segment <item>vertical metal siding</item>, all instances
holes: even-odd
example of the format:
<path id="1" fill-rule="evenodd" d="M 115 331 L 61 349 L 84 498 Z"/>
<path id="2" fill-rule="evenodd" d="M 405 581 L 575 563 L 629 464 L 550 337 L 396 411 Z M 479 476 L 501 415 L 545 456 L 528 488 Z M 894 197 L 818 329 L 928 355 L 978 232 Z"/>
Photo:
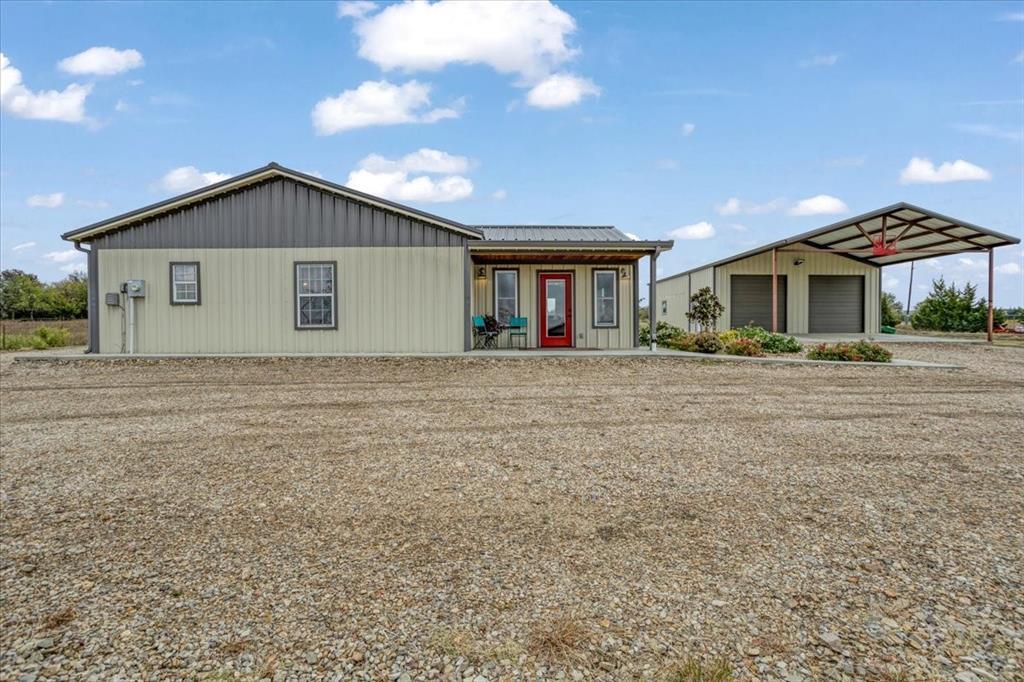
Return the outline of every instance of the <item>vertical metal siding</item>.
<path id="1" fill-rule="evenodd" d="M 448 230 L 310 187 L 288 179 L 277 178 L 162 215 L 93 240 L 93 246 L 106 249 L 173 248 L 237 248 L 248 247 L 273 248 L 430 246 L 435 247 L 463 246 L 467 237 Z"/>
<path id="2" fill-rule="evenodd" d="M 634 287 L 631 274 L 627 277 L 622 277 L 621 270 L 624 266 L 627 273 L 632 273 L 632 265 L 513 264 L 507 265 L 486 265 L 486 279 L 477 279 L 472 272 L 472 315 L 493 314 L 494 307 L 493 274 L 494 269 L 516 269 L 519 273 L 519 314 L 528 318 L 528 348 L 538 348 L 539 322 L 539 306 L 538 273 L 543 272 L 573 272 L 574 346 L 581 348 L 620 349 L 634 348 L 634 312 L 636 303 L 633 297 Z M 617 328 L 593 328 L 593 291 L 592 278 L 594 269 L 620 269 L 618 281 L 618 301 L 619 307 Z M 508 340 L 503 336 L 500 343 L 504 343 Z"/>
<path id="3" fill-rule="evenodd" d="M 100 294 L 116 290 L 125 279 L 145 279 L 148 294 L 138 305 L 137 349 L 143 353 L 246 353 L 445 352 L 462 351 L 464 343 L 464 247 L 395 248 L 391 247 L 315 248 L 106 249 L 98 252 Z M 338 330 L 294 330 L 294 261 L 337 260 L 336 283 Z M 170 306 L 168 269 L 170 261 L 199 261 L 202 269 L 202 304 L 197 306 Z M 120 309 L 101 305 L 98 317 L 102 353 L 121 351 Z"/>

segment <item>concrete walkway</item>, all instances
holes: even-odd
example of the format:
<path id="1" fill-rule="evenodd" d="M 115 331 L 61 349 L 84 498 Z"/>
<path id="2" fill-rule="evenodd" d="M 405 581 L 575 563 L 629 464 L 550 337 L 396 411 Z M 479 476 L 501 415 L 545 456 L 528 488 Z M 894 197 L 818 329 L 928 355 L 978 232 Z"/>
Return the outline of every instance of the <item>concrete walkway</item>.
<path id="1" fill-rule="evenodd" d="M 164 354 L 94 354 L 40 351 L 21 352 L 14 354 L 13 361 L 18 363 L 33 362 L 105 362 L 216 359 L 234 358 L 239 359 L 290 358 L 443 358 L 471 360 L 478 359 L 506 359 L 529 360 L 556 358 L 592 359 L 638 357 L 666 360 L 784 365 L 843 366 L 901 368 L 962 369 L 960 365 L 931 363 L 919 361 L 895 359 L 890 363 L 827 361 L 793 357 L 749 357 L 720 354 L 713 355 L 660 348 L 657 352 L 639 348 L 620 350 L 552 349 L 534 350 L 499 349 L 452 353 L 338 353 L 334 354 L 258 353 Z"/>

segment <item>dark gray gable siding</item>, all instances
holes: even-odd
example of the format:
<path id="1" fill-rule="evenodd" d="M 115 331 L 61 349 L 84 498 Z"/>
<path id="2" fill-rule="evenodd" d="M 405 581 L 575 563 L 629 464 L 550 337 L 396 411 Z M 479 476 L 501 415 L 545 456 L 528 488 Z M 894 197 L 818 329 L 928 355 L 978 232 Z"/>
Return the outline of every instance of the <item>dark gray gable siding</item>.
<path id="1" fill-rule="evenodd" d="M 166 248 L 259 248 L 413 246 L 463 247 L 468 239 L 463 235 L 320 190 L 285 178 L 276 178 L 152 218 L 92 240 L 93 248 L 108 249 Z"/>

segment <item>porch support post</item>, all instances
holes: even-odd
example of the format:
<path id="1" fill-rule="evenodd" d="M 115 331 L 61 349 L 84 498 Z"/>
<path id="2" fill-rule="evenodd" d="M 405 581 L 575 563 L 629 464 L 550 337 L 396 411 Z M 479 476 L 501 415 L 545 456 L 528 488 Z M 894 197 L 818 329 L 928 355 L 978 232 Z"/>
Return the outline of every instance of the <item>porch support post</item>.
<path id="1" fill-rule="evenodd" d="M 778 297 L 777 274 L 777 249 L 772 248 L 772 303 L 772 333 L 778 332 Z"/>
<path id="2" fill-rule="evenodd" d="M 633 312 L 633 347 L 640 347 L 639 332 L 639 258 L 631 264 Z"/>
<path id="3" fill-rule="evenodd" d="M 472 266 L 472 260 L 469 249 L 468 244 L 464 247 L 464 332 L 464 351 L 469 352 L 472 348 L 471 302 L 473 277 Z"/>
<path id="4" fill-rule="evenodd" d="M 994 248 L 989 248 L 988 253 L 988 295 L 987 326 L 987 339 L 990 344 L 993 340 L 993 325 L 994 317 L 993 313 L 994 279 Z"/>
<path id="5" fill-rule="evenodd" d="M 657 342 L 656 338 L 657 320 L 656 291 L 656 265 L 659 249 L 656 248 L 651 254 L 649 258 L 649 314 L 650 336 L 650 351 L 657 351 Z"/>

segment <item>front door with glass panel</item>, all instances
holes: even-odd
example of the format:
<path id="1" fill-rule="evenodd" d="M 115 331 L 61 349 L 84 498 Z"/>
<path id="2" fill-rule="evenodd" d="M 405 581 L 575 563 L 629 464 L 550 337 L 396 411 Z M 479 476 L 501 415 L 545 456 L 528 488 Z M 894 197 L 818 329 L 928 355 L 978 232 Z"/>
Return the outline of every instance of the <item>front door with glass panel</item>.
<path id="1" fill-rule="evenodd" d="M 539 277 L 540 299 L 540 316 L 539 339 L 541 347 L 564 347 L 573 345 L 572 292 L 572 275 L 568 273 L 541 273 Z"/>

